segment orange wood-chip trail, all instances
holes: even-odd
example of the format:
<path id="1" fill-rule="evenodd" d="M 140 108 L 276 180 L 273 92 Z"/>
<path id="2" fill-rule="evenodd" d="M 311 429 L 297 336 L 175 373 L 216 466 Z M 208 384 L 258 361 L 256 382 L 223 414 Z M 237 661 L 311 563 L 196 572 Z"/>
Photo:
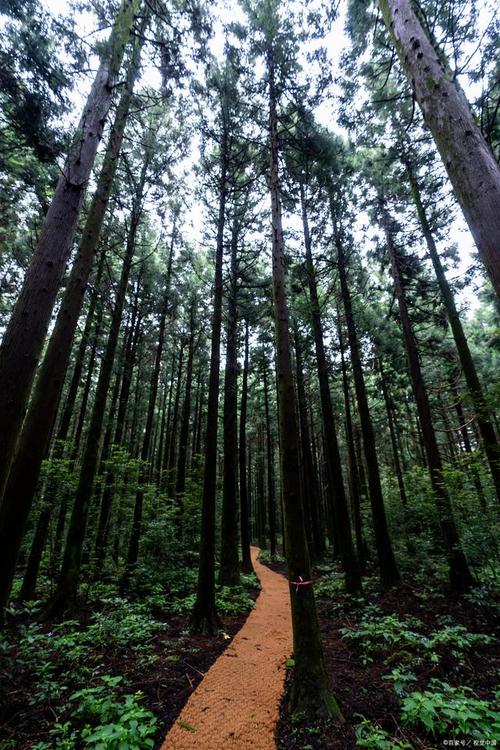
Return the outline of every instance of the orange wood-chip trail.
<path id="1" fill-rule="evenodd" d="M 292 650 L 292 637 L 288 580 L 257 561 L 258 548 L 251 547 L 252 561 L 262 589 L 251 613 L 231 644 L 212 666 L 191 696 L 164 741 L 161 750 L 275 750 L 274 733 L 279 714 L 279 706 L 283 691 L 287 658 Z"/>

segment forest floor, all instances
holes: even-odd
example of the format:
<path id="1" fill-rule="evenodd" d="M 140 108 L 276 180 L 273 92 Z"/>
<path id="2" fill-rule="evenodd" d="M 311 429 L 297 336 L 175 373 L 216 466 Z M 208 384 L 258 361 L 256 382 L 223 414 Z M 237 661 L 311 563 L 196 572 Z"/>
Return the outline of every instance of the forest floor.
<path id="1" fill-rule="evenodd" d="M 346 721 L 343 725 L 286 711 L 294 661 L 285 659 L 291 650 L 286 571 L 283 562 L 255 566 L 263 581 L 261 598 L 247 619 L 258 592 L 256 578 L 244 576 L 239 590 L 218 589 L 218 605 L 225 624 L 217 638 L 191 634 L 187 627 L 196 572 L 189 559 L 172 574 L 172 582 L 124 594 L 112 584 L 94 583 L 85 590 L 78 609 L 62 622 L 38 623 L 41 601 L 11 609 L 7 630 L 0 637 L 0 750 L 90 750 L 119 747 L 212 750 L 239 748 L 290 750 L 438 750 L 452 746 L 491 747 L 500 742 L 500 710 L 494 710 L 500 663 L 498 652 L 498 604 L 491 589 L 483 585 L 461 600 L 450 597 L 443 583 L 406 570 L 405 578 L 413 583 L 385 593 L 379 587 L 375 574 L 364 579 L 364 597 L 345 596 L 338 567 L 328 563 L 315 568 L 314 579 L 327 668 Z M 244 738 L 247 727 L 249 743 L 232 744 L 232 731 Z M 205 724 L 214 732 L 209 742 L 203 733 Z M 255 622 L 254 639 L 246 640 Z M 199 720 L 206 707 L 208 720 Z M 265 664 L 267 671 L 259 672 L 258 664 Z M 260 561 L 269 561 L 265 551 Z"/>
<path id="2" fill-rule="evenodd" d="M 255 571 L 260 581 L 262 590 L 254 608 L 244 625 L 231 644 L 211 668 L 188 702 L 166 739 L 162 750 L 275 750 L 274 735 L 285 677 L 286 661 L 292 650 L 292 639 L 288 580 L 257 561 L 259 549 L 252 547 L 252 559 Z"/>
<path id="3" fill-rule="evenodd" d="M 224 619 L 224 630 L 214 637 L 191 633 L 188 628 L 188 614 L 192 605 L 192 595 L 179 596 L 191 589 L 193 583 L 187 580 L 185 591 L 172 596 L 150 593 L 139 602 L 121 597 L 112 587 L 96 584 L 89 600 L 71 613 L 71 618 L 60 622 L 38 623 L 39 602 L 13 611 L 7 628 L 0 638 L 0 750 L 63 750 L 76 748 L 113 747 L 149 747 L 158 749 L 190 696 L 211 666 L 225 650 L 246 620 L 250 609 L 259 592 L 255 578 L 248 576 L 244 587 L 231 595 L 223 590 L 219 603 Z M 143 733 L 139 745 L 134 744 L 136 735 L 135 721 Z"/>
<path id="4" fill-rule="evenodd" d="M 456 746 L 475 747 L 492 747 L 500 744 L 500 693 L 498 689 L 500 672 L 498 603 L 482 588 L 459 600 L 451 597 L 443 586 L 430 582 L 424 585 L 418 575 L 414 586 L 405 585 L 387 592 L 381 591 L 375 577 L 364 579 L 364 597 L 347 597 L 342 590 L 342 578 L 334 566 L 322 565 L 315 572 L 317 602 L 327 668 L 333 689 L 345 718 L 345 724 L 309 717 L 302 713 L 291 714 L 286 710 L 293 672 L 288 674 L 276 736 L 277 750 L 352 750 L 359 747 L 375 750 L 431 750 Z M 278 563 L 270 566 L 279 572 L 284 568 Z"/>

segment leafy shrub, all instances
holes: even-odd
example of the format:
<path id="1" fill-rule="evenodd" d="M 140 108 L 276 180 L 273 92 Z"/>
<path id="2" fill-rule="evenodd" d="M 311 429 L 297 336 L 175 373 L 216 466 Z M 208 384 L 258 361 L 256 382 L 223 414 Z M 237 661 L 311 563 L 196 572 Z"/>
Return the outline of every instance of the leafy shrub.
<path id="1" fill-rule="evenodd" d="M 371 750 L 412 750 L 411 745 L 394 738 L 391 738 L 387 731 L 365 718 L 361 717 L 362 721 L 355 726 L 356 742 L 357 747 L 364 748 Z"/>
<path id="2" fill-rule="evenodd" d="M 285 563 L 286 561 L 284 557 L 278 553 L 275 554 L 274 558 L 271 558 L 270 550 L 260 550 L 258 557 L 259 561 L 265 564 L 271 562 L 281 563 Z"/>
<path id="3" fill-rule="evenodd" d="M 366 609 L 363 614 L 363 618 L 357 627 L 340 629 L 341 635 L 357 645 L 361 654 L 361 660 L 365 665 L 373 660 L 373 655 L 390 649 L 398 648 L 403 651 L 427 658 L 434 662 L 438 662 L 440 657 L 436 649 L 443 647 L 451 648 L 453 655 L 458 657 L 474 646 L 493 644 L 495 639 L 488 635 L 471 633 L 462 625 L 448 626 L 434 632 L 427 636 L 416 630 L 423 625 L 417 618 L 407 617 L 401 620 L 395 615 L 390 615 L 373 618 L 374 612 L 370 612 L 369 617 Z"/>
<path id="4" fill-rule="evenodd" d="M 404 723 L 423 727 L 437 737 L 455 735 L 460 734 L 482 739 L 497 738 L 500 734 L 500 711 L 491 707 L 487 701 L 479 698 L 470 688 L 461 686 L 457 687 L 452 687 L 447 683 L 436 680 L 432 680 L 429 685 L 430 689 L 422 692 L 418 691 L 412 692 L 403 700 L 402 709 L 402 719 Z M 497 693 L 497 702 L 500 697 L 500 693 Z"/>
<path id="5" fill-rule="evenodd" d="M 345 576 L 333 573 L 322 576 L 315 586 L 315 594 L 319 597 L 332 598 L 332 599 L 336 597 L 344 591 L 344 577 Z"/>
<path id="6" fill-rule="evenodd" d="M 230 615 L 243 614 L 251 610 L 254 606 L 254 602 L 246 590 L 239 586 L 232 587 L 221 587 L 217 590 L 216 597 L 216 604 L 219 612 Z M 179 614 L 186 615 L 190 613 L 194 606 L 196 598 L 196 594 L 192 593 L 184 597 L 178 599 L 173 602 L 170 607 L 172 611 Z"/>
<path id="7" fill-rule="evenodd" d="M 140 705 L 142 694 L 138 692 L 120 697 L 115 689 L 123 678 L 104 675 L 101 679 L 104 684 L 80 690 L 72 694 L 69 700 L 75 704 L 71 715 L 75 723 L 68 721 L 63 724 L 56 723 L 51 731 L 55 744 L 42 742 L 37 744 L 33 750 L 75 750 L 83 744 L 90 750 L 148 750 L 153 746 L 157 720 L 151 712 Z"/>
<path id="8" fill-rule="evenodd" d="M 403 667 L 396 667 L 387 675 L 382 676 L 384 680 L 390 680 L 393 684 L 394 689 L 398 696 L 402 696 L 408 693 L 408 687 L 411 683 L 416 681 L 417 679 L 416 675 Z"/>
<path id="9" fill-rule="evenodd" d="M 374 620 L 363 619 L 357 628 L 340 628 L 341 635 L 356 644 L 360 651 L 362 664 L 366 664 L 374 660 L 372 654 L 394 647 L 404 648 L 413 647 L 419 648 L 426 639 L 412 628 L 422 624 L 418 619 L 409 617 L 402 621 L 395 615 L 388 615 Z"/>

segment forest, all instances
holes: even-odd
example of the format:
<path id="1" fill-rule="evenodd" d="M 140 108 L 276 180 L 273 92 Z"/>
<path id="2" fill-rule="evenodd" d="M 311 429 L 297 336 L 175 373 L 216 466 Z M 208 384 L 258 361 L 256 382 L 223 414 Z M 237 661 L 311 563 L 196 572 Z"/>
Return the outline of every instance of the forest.
<path id="1" fill-rule="evenodd" d="M 436 750 L 449 747 L 495 747 L 500 740 L 499 637 L 500 569 L 500 20 L 492 0 L 0 0 L 0 750 Z"/>

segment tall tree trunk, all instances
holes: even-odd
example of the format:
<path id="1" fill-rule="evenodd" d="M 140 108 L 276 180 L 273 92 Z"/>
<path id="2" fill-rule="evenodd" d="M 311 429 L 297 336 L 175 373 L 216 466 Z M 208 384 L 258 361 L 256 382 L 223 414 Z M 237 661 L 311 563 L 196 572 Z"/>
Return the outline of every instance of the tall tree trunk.
<path id="1" fill-rule="evenodd" d="M 172 413 L 169 417 L 169 422 L 167 426 L 168 438 L 166 445 L 165 464 L 166 462 L 166 486 L 169 497 L 173 496 L 175 488 L 175 478 L 177 447 L 177 439 L 180 399 L 182 386 L 183 364 L 183 358 L 186 342 L 182 338 L 180 346 L 174 402 Z"/>
<path id="2" fill-rule="evenodd" d="M 316 355 L 322 414 L 323 418 L 328 478 L 333 491 L 334 501 L 333 515 L 334 529 L 345 574 L 345 585 L 348 592 L 355 593 L 361 589 L 361 579 L 359 565 L 354 549 L 347 501 L 345 493 L 339 447 L 331 399 L 328 371 L 328 365 L 324 346 L 323 331 L 318 294 L 315 277 L 304 187 L 301 183 L 300 188 L 305 251 L 305 260 L 311 307 L 311 315 Z"/>
<path id="3" fill-rule="evenodd" d="M 190 316 L 190 330 L 188 348 L 188 356 L 186 370 L 186 379 L 184 399 L 181 420 L 175 492 L 179 515 L 179 519 L 182 525 L 184 505 L 184 495 L 186 479 L 187 456 L 188 450 L 190 417 L 191 415 L 191 396 L 193 373 L 193 363 L 195 347 L 195 327 L 194 310 L 192 306 Z"/>
<path id="4" fill-rule="evenodd" d="M 420 188 L 409 160 L 404 160 L 412 192 L 413 197 L 428 250 L 434 269 L 457 349 L 462 368 L 474 408 L 475 414 L 495 488 L 497 498 L 500 502 L 500 446 L 497 440 L 487 403 L 477 372 L 454 299 L 453 293 L 446 277 L 428 220 L 421 196 Z M 500 249 L 497 262 L 500 267 Z"/>
<path id="5" fill-rule="evenodd" d="M 344 399 L 346 431 L 346 439 L 348 455 L 349 469 L 349 483 L 351 494 L 351 502 L 354 524 L 356 542 L 356 546 L 358 558 L 363 569 L 365 568 L 368 552 L 367 546 L 363 536 L 361 515 L 360 484 L 357 465 L 353 429 L 348 376 L 344 353 L 344 344 L 340 314 L 337 309 L 338 336 L 341 359 L 342 376 Z"/>
<path id="6" fill-rule="evenodd" d="M 264 360 L 263 367 L 264 404 L 265 412 L 266 434 L 266 454 L 267 476 L 267 508 L 268 514 L 270 551 L 271 559 L 274 560 L 276 556 L 276 508 L 275 497 L 274 474 L 273 442 L 272 437 L 270 414 L 267 366 L 267 362 Z"/>
<path id="7" fill-rule="evenodd" d="M 459 393 L 455 383 L 451 382 L 451 390 L 456 403 L 454 404 L 465 453 L 469 454 L 473 453 L 469 435 L 468 428 Z M 483 510 L 487 510 L 487 504 L 477 466 L 473 463 L 468 468 L 480 503 Z"/>
<path id="8" fill-rule="evenodd" d="M 305 523 L 309 553 L 312 561 L 318 561 L 322 559 L 325 553 L 324 537 L 322 532 L 319 514 L 319 489 L 312 456 L 309 423 L 307 399 L 305 390 L 300 336 L 296 322 L 294 320 L 294 335 L 296 359 L 296 372 L 299 422 L 301 441 L 301 462 L 303 478 L 303 488 Z"/>
<path id="9" fill-rule="evenodd" d="M 399 252 L 393 240 L 391 219 L 382 199 L 380 205 L 383 226 L 391 261 L 391 266 L 403 335 L 408 361 L 408 366 L 419 417 L 430 476 L 441 530 L 447 553 L 451 587 L 455 592 L 462 592 L 475 583 L 461 546 L 453 515 L 452 505 L 444 482 L 441 459 L 434 429 L 430 405 L 421 369 L 419 355 L 409 315 L 400 264 Z"/>
<path id="10" fill-rule="evenodd" d="M 337 254 L 337 258 L 341 292 L 345 315 L 357 403 L 362 435 L 368 480 L 368 486 L 372 512 L 373 525 L 380 573 L 382 584 L 386 587 L 397 585 L 400 580 L 399 572 L 393 551 L 386 518 L 374 432 L 368 402 L 362 366 L 357 332 L 353 314 L 351 296 L 347 278 L 345 252 L 332 201 L 331 208 Z"/>
<path id="11" fill-rule="evenodd" d="M 223 488 L 219 582 L 222 585 L 232 586 L 240 584 L 240 577 L 238 550 L 238 474 L 237 451 L 237 394 L 238 386 L 237 335 L 238 313 L 237 305 L 238 285 L 238 257 L 239 219 L 238 213 L 235 209 L 233 221 L 230 250 L 229 292 L 227 302 L 226 357 L 224 384 L 223 449 L 224 453 Z"/>
<path id="12" fill-rule="evenodd" d="M 153 368 L 151 376 L 148 406 L 140 456 L 141 464 L 135 501 L 132 526 L 123 581 L 125 584 L 137 563 L 142 525 L 143 505 L 145 485 L 150 473 L 148 466 L 149 455 L 158 390 L 165 335 L 166 322 L 170 299 L 170 285 L 176 233 L 177 214 L 174 214 L 163 300 L 160 315 L 158 337 Z"/>
<path id="13" fill-rule="evenodd" d="M 119 335 L 125 299 L 135 246 L 135 240 L 142 211 L 142 202 L 147 163 L 145 159 L 138 183 L 138 190 L 134 199 L 126 249 L 112 316 L 110 330 L 99 374 L 81 468 L 65 548 L 62 566 L 56 590 L 46 609 L 45 616 L 51 616 L 62 611 L 72 603 L 76 596 L 81 564 L 81 558 L 95 474 L 98 462 L 100 441 L 108 392 Z"/>
<path id="14" fill-rule="evenodd" d="M 141 0 L 123 0 L 114 22 L 110 36 L 103 50 L 100 64 L 80 121 L 75 138 L 58 182 L 50 207 L 46 215 L 36 249 L 31 260 L 21 291 L 9 321 L 0 350 L 0 411 L 2 418 L 0 425 L 0 499 L 2 498 L 18 440 L 33 381 L 58 292 L 100 139 L 104 128 L 125 49 Z M 5 579 L 8 585 L 2 585 L 2 591 L 8 589 L 9 570 L 13 567 L 10 561 Z M 15 555 L 11 551 L 9 560 Z M 0 599 L 6 598 L 3 592 Z"/>
<path id="15" fill-rule="evenodd" d="M 415 554 L 416 550 L 413 541 L 409 538 L 408 533 L 410 527 L 408 515 L 408 504 L 404 481 L 397 441 L 396 432 L 393 415 L 393 410 L 383 367 L 382 358 L 378 357 L 377 361 L 381 380 L 381 387 L 387 414 L 393 459 L 400 497 L 404 524 L 404 533 L 407 550 L 409 555 Z"/>
<path id="16" fill-rule="evenodd" d="M 433 46 L 419 20 L 410 0 L 378 0 L 387 27 L 402 65 L 411 83 L 415 95 L 442 159 L 454 190 L 496 293 L 500 298 L 500 168 L 491 150 L 474 119 L 472 112 L 462 89 L 440 54 Z"/>
<path id="17" fill-rule="evenodd" d="M 239 482 L 240 504 L 240 530 L 242 554 L 242 571 L 249 574 L 254 572 L 250 554 L 249 500 L 250 496 L 247 480 L 247 439 L 246 435 L 247 425 L 248 391 L 249 349 L 249 323 L 245 319 L 244 352 L 244 356 L 240 410 L 239 435 Z"/>
<path id="18" fill-rule="evenodd" d="M 196 599 L 191 616 L 191 625 L 194 630 L 215 634 L 221 622 L 216 609 L 215 596 L 215 535 L 217 460 L 218 416 L 222 314 L 223 278 L 224 231 L 228 184 L 228 124 L 226 115 L 225 102 L 222 106 L 222 121 L 221 166 L 219 178 L 219 202 L 215 262 L 210 364 L 209 373 L 207 419 L 205 460 L 202 499 L 202 510 L 199 564 Z"/>
<path id="19" fill-rule="evenodd" d="M 278 409 L 280 444 L 281 483 L 283 494 L 286 556 L 290 583 L 293 640 L 295 661 L 291 699 L 291 710 L 325 711 L 336 718 L 342 717 L 334 696 L 330 690 L 325 666 L 314 593 L 311 583 L 311 571 L 304 526 L 303 500 L 301 496 L 299 443 L 295 404 L 295 396 L 289 330 L 289 317 L 286 290 L 285 263 L 285 249 L 282 224 L 281 193 L 279 179 L 279 154 L 277 100 L 273 47 L 267 47 L 267 61 L 269 104 L 270 153 L 270 186 L 272 215 L 272 262 L 275 329 L 277 355 Z M 303 585 L 293 585 L 302 580 L 307 583 Z"/>

